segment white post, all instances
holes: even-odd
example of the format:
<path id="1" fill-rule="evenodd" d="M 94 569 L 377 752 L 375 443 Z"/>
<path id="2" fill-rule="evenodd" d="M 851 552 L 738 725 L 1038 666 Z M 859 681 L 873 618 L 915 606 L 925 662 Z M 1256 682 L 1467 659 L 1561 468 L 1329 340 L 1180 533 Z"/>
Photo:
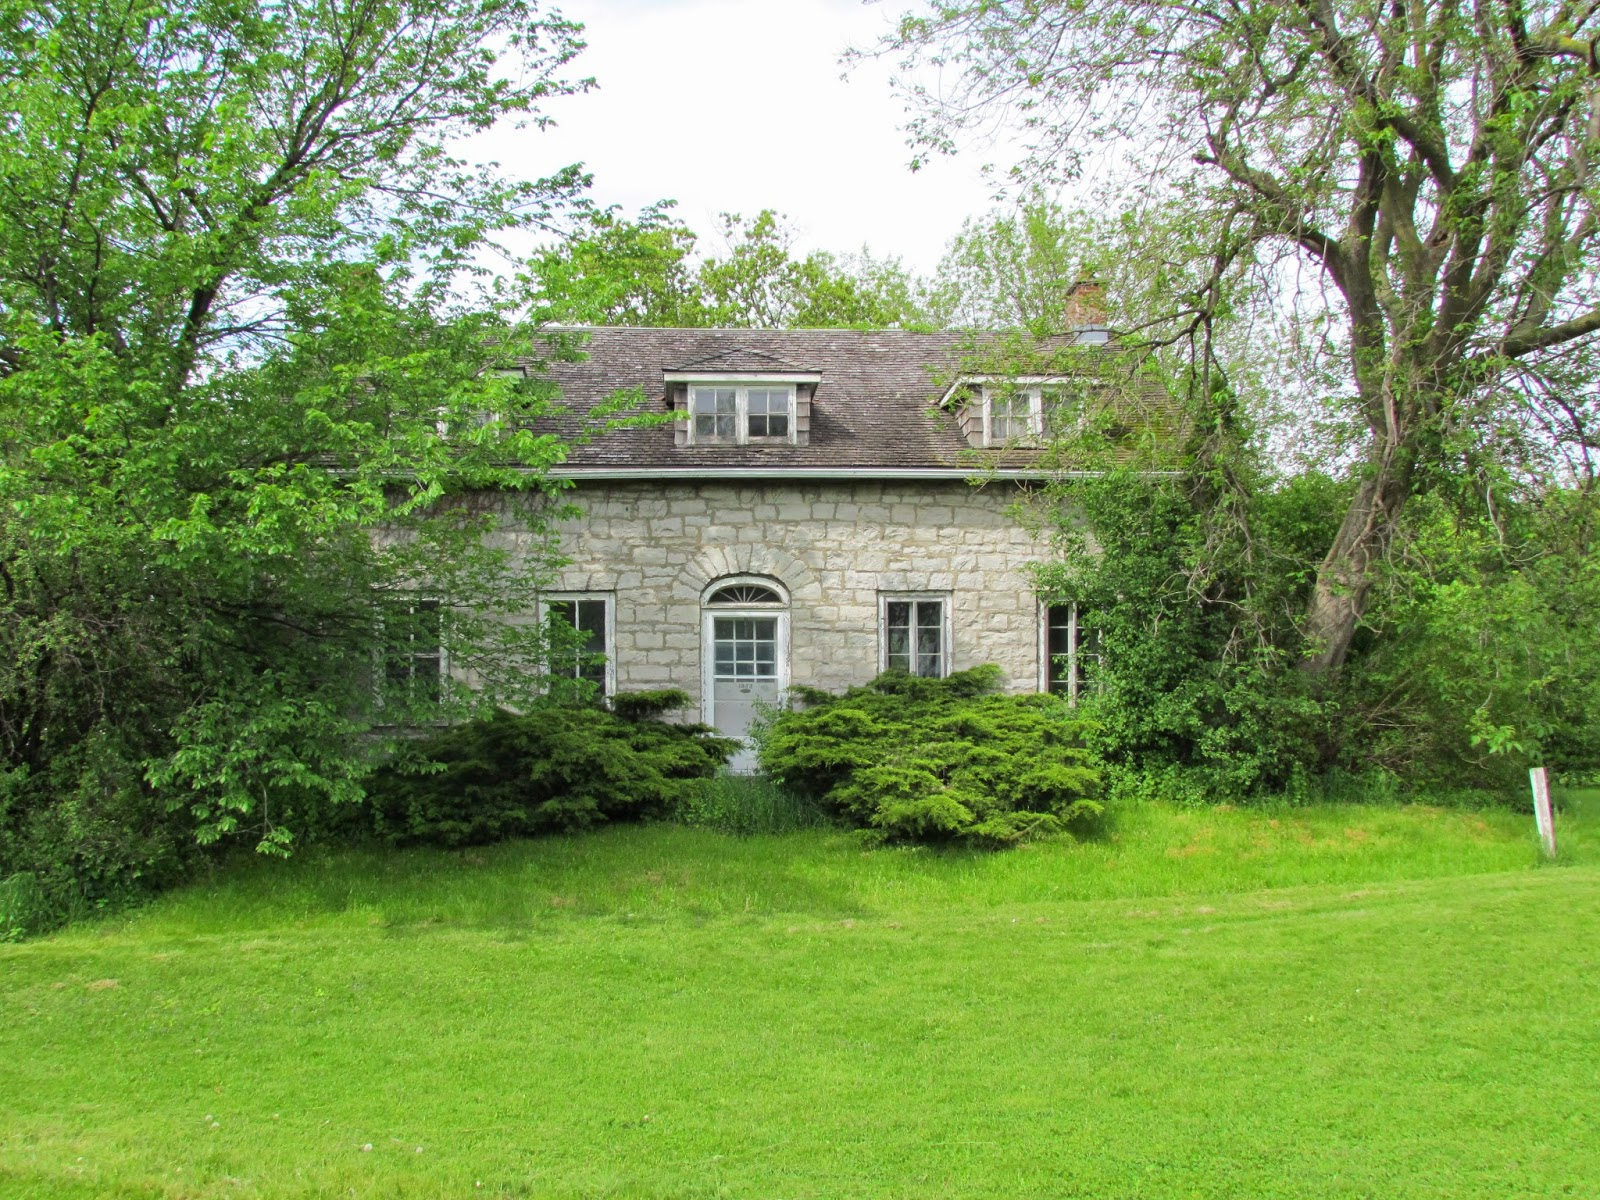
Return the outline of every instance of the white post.
<path id="1" fill-rule="evenodd" d="M 1553 817 L 1547 773 L 1544 767 L 1530 768 L 1530 777 L 1537 828 L 1545 854 L 1552 858 L 1556 856 L 1556 844 Z"/>

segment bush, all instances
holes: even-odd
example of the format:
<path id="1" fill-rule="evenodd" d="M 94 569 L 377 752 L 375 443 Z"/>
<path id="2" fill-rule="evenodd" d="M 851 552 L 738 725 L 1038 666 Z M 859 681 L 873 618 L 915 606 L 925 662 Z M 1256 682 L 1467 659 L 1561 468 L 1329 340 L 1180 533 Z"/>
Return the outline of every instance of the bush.
<path id="1" fill-rule="evenodd" d="M 0 892 L 0 940 L 42 932 L 90 912 L 103 911 L 137 901 L 183 877 L 200 853 L 184 813 L 176 812 L 145 785 L 136 759 L 114 739 L 101 730 L 60 754 L 43 771 L 0 770 Z"/>
<path id="2" fill-rule="evenodd" d="M 760 737 L 762 767 L 784 787 L 863 828 L 887 839 L 954 841 L 1005 845 L 1090 822 L 1101 815 L 1099 767 L 1083 743 L 1089 724 L 1061 699 L 1050 695 L 996 696 L 1001 676 L 998 667 L 984 666 L 935 681 L 892 671 L 839 697 L 817 698 L 809 709 L 776 715 Z"/>
<path id="3" fill-rule="evenodd" d="M 393 763 L 377 773 L 369 789 L 377 832 L 396 841 L 460 846 L 540 833 L 581 829 L 609 821 L 664 815 L 674 809 L 697 781 L 711 777 L 737 746 L 729 740 L 710 736 L 707 727 L 623 716 L 620 711 L 663 711 L 677 706 L 656 695 L 647 704 L 618 703 L 619 713 L 595 707 L 542 707 L 523 716 L 504 711 L 446 729 L 405 748 Z"/>

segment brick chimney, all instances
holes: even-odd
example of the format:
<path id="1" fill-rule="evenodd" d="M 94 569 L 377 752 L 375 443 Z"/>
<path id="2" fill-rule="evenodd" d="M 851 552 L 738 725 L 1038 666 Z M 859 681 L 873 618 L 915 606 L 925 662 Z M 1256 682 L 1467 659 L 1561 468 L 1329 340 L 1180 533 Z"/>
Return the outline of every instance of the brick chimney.
<path id="1" fill-rule="evenodd" d="M 1066 327 L 1069 334 L 1075 334 L 1078 344 L 1105 344 L 1109 339 L 1104 294 L 1104 285 L 1096 279 L 1084 278 L 1074 283 L 1069 290 L 1065 306 Z"/>

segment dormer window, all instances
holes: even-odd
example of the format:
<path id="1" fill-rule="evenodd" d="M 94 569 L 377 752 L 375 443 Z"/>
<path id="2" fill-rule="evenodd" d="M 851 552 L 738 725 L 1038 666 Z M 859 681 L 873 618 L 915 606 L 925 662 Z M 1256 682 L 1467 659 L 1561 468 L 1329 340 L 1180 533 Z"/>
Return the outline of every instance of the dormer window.
<path id="1" fill-rule="evenodd" d="M 1003 386 L 990 385 L 983 388 L 983 445 L 992 447 L 1036 443 L 1058 430 L 1065 397 L 1062 387 L 1045 385 Z"/>
<path id="2" fill-rule="evenodd" d="M 689 388 L 689 409 L 691 416 L 691 441 L 695 443 L 786 443 L 792 441 L 795 387 L 791 384 L 692 384 Z"/>
<path id="3" fill-rule="evenodd" d="M 1081 381 L 1060 380 L 988 383 L 983 384 L 978 403 L 968 405 L 962 426 L 973 445 L 995 448 L 1035 445 L 1050 439 L 1071 434 L 1081 426 L 1085 411 L 1086 395 L 1091 389 Z"/>
<path id="4" fill-rule="evenodd" d="M 995 446 L 1037 439 L 1040 435 L 1042 419 L 1040 389 L 992 389 L 986 388 L 984 392 L 985 414 L 985 444 Z"/>

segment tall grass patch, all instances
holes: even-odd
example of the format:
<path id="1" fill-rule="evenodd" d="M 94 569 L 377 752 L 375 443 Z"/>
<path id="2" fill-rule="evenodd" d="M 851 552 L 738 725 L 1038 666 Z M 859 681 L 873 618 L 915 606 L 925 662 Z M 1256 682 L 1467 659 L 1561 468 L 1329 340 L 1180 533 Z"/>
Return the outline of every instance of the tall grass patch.
<path id="1" fill-rule="evenodd" d="M 698 780 L 684 789 L 672 813 L 673 818 L 684 825 L 705 828 L 738 835 L 781 834 L 824 827 L 833 822 L 813 801 L 787 789 L 765 775 L 739 775 L 723 772 L 708 779 Z"/>

